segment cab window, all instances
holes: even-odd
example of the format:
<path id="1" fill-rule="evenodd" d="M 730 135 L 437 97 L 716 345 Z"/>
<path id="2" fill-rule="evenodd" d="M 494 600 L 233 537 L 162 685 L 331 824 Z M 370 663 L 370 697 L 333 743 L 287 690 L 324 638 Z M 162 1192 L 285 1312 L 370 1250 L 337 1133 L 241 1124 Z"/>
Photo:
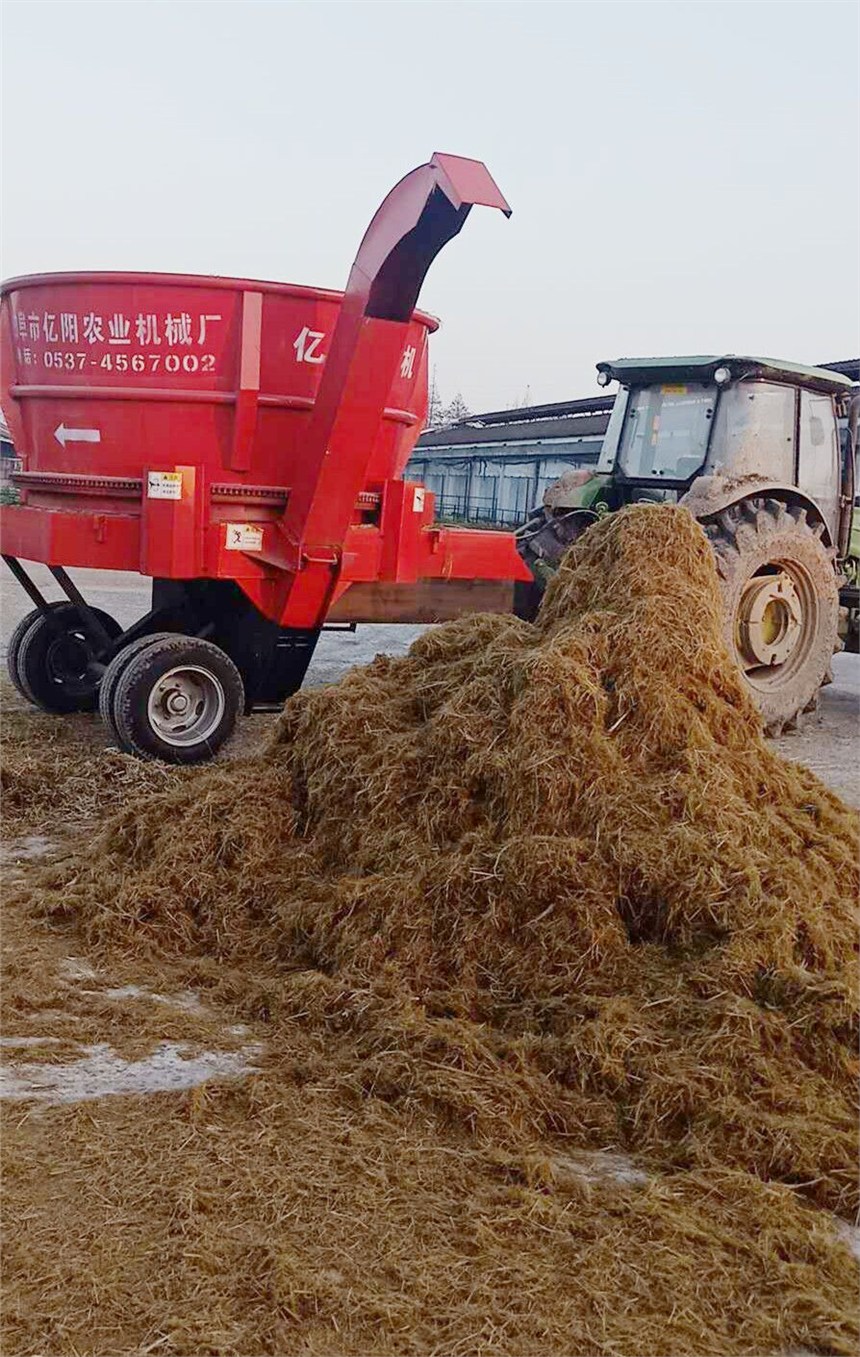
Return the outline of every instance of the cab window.
<path id="1" fill-rule="evenodd" d="M 717 388 L 694 382 L 631 389 L 624 427 L 621 434 L 619 463 L 623 471 L 631 478 L 664 478 L 668 480 L 686 481 L 700 469 L 705 459 L 716 402 Z"/>
<path id="2" fill-rule="evenodd" d="M 794 482 L 795 447 L 796 389 L 790 386 L 756 380 L 735 382 L 721 393 L 709 465 L 711 472 L 730 476 L 757 475 L 776 482 L 790 484 Z"/>

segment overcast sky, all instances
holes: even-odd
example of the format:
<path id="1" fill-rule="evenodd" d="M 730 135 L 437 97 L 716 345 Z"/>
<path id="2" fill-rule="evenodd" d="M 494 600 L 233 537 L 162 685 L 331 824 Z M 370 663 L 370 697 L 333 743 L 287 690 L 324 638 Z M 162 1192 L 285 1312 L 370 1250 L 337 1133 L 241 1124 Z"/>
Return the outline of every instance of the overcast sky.
<path id="1" fill-rule="evenodd" d="M 3 275 L 62 269 L 132 269 L 231 274 L 341 287 L 368 219 L 393 183 L 436 149 L 484 159 L 514 209 L 512 220 L 479 208 L 430 270 L 420 302 L 444 321 L 430 351 L 444 399 L 460 390 L 472 410 L 596 393 L 594 363 L 631 354 L 749 352 L 814 363 L 858 352 L 858 7 L 853 3 L 650 3 L 336 3 L 44 2 L 5 0 L 3 11 Z"/>

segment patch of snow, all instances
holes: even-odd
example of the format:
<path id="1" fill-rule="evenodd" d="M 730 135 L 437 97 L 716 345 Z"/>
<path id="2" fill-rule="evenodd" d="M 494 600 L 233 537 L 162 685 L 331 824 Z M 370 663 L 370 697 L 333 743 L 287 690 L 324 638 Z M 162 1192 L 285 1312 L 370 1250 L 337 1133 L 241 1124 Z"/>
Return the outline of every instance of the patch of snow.
<path id="1" fill-rule="evenodd" d="M 130 998 L 144 998 L 156 1003 L 176 1008 L 189 1013 L 202 1015 L 207 1012 L 196 993 L 190 990 L 182 991 L 174 995 L 165 995 L 134 984 L 107 989 L 101 992 L 101 997 L 119 1001 Z M 97 993 L 92 990 L 85 993 Z"/>
<path id="2" fill-rule="evenodd" d="M 1 846 L 2 861 L 11 863 L 35 859 L 43 856 L 54 847 L 53 841 L 46 836 L 34 834 L 21 837 Z"/>
<path id="3" fill-rule="evenodd" d="M 860 1226 L 853 1225 L 841 1219 L 837 1219 L 835 1223 L 837 1232 L 839 1236 L 848 1246 L 855 1258 L 860 1262 Z"/>
<path id="4" fill-rule="evenodd" d="M 89 963 L 80 958 L 73 956 L 69 956 L 61 961 L 59 965 L 60 974 L 66 979 L 75 980 L 93 979 L 97 978 L 97 972 Z"/>
<path id="5" fill-rule="evenodd" d="M 135 984 L 109 987 L 102 990 L 90 989 L 81 989 L 80 994 L 120 1002 L 127 999 L 144 999 L 194 1014 L 205 1015 L 207 1010 L 194 990 L 186 990 L 173 994 L 163 994 Z M 86 961 L 78 957 L 70 956 L 63 959 L 59 965 L 60 974 L 67 980 L 79 981 L 99 979 L 98 972 Z"/>
<path id="6" fill-rule="evenodd" d="M 103 991 L 85 991 L 85 993 L 117 1001 L 129 998 L 133 998 L 144 997 L 148 998 L 152 997 L 148 991 L 137 985 L 130 984 L 125 986 L 113 988 L 109 988 Z"/>
<path id="7" fill-rule="evenodd" d="M 9 1036 L 0 1038 L 0 1047 L 13 1049 L 54 1044 L 62 1044 L 62 1039 L 49 1036 Z"/>
<path id="8" fill-rule="evenodd" d="M 53 1104 L 71 1103 L 108 1096 L 185 1090 L 199 1085 L 212 1078 L 237 1078 L 255 1070 L 254 1059 L 262 1052 L 259 1044 L 249 1045 L 236 1052 L 205 1051 L 191 1056 L 187 1044 L 162 1042 L 149 1056 L 135 1061 L 122 1060 L 107 1043 L 82 1048 L 85 1053 L 71 1064 L 22 1064 L 0 1071 L 0 1098 L 19 1100 L 35 1100 Z"/>
<path id="9" fill-rule="evenodd" d="M 649 1175 L 643 1170 L 627 1155 L 602 1151 L 584 1151 L 554 1156 L 551 1163 L 554 1178 L 561 1184 L 572 1178 L 585 1179 L 592 1182 L 612 1181 L 625 1185 L 643 1186 L 649 1182 Z"/>

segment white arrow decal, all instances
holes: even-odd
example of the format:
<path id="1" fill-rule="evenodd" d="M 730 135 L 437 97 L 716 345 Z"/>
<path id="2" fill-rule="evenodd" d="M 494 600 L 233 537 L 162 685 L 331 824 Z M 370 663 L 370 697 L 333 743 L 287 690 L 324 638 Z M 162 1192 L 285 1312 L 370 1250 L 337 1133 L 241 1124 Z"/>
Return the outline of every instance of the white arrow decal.
<path id="1" fill-rule="evenodd" d="M 54 437 L 61 446 L 65 447 L 67 442 L 78 442 L 99 443 L 101 438 L 99 429 L 67 428 L 62 422 L 54 432 Z"/>

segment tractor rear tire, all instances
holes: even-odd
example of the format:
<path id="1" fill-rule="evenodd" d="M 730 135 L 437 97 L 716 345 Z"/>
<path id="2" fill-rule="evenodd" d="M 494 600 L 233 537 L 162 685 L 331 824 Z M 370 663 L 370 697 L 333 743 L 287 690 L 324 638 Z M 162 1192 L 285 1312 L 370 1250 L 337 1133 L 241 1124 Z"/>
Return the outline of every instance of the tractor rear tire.
<path id="1" fill-rule="evenodd" d="M 65 714 L 95 710 L 98 700 L 98 691 L 103 671 L 92 643 L 81 623 L 79 610 L 74 603 L 57 603 L 47 614 L 40 612 L 16 644 L 15 669 L 22 695 L 34 705 L 54 714 Z M 116 620 L 101 609 L 93 608 L 92 612 L 97 616 L 109 637 L 114 640 L 123 629 Z"/>
<path id="2" fill-rule="evenodd" d="M 128 658 L 112 689 L 110 723 L 123 750 L 149 760 L 156 759 L 175 764 L 194 764 L 209 760 L 232 734 L 245 702 L 241 677 L 234 663 L 220 647 L 196 637 L 173 633 L 153 637 Z"/>
<path id="3" fill-rule="evenodd" d="M 762 715 L 767 734 L 775 736 L 799 727 L 804 713 L 815 710 L 819 689 L 827 680 L 834 649 L 838 648 L 838 586 L 832 556 L 821 540 L 822 526 L 810 523 L 805 509 L 770 498 L 753 498 L 731 507 L 703 525 L 714 550 L 725 603 L 725 640 Z"/>

